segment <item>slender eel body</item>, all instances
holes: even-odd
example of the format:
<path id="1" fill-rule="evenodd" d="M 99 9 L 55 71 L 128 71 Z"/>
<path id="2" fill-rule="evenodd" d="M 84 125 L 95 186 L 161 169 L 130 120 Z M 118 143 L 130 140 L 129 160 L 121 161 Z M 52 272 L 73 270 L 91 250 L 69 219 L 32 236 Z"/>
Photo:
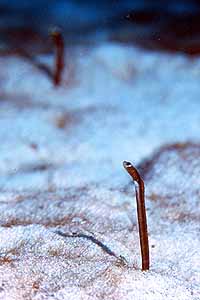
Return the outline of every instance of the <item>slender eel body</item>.
<path id="1" fill-rule="evenodd" d="M 64 40 L 60 30 L 56 28 L 57 29 L 52 30 L 51 33 L 52 38 L 55 45 L 56 50 L 55 61 L 55 68 L 53 77 L 54 83 L 56 86 L 60 84 L 62 79 L 62 74 L 64 67 Z"/>
<path id="2" fill-rule="evenodd" d="M 133 166 L 130 162 L 123 161 L 123 165 L 126 170 L 132 178 L 135 184 L 136 196 L 137 207 L 137 211 L 139 230 L 140 244 L 142 260 L 142 270 L 144 271 L 149 269 L 149 244 L 148 239 L 147 222 L 146 218 L 145 199 L 145 192 L 144 183 L 137 170 Z"/>

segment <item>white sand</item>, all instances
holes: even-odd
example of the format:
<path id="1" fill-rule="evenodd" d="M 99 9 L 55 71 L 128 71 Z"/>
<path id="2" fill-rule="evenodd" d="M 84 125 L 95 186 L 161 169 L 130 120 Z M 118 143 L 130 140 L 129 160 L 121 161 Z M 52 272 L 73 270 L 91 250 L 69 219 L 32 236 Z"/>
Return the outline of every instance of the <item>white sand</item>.
<path id="1" fill-rule="evenodd" d="M 197 146 L 197 155 L 188 147 L 187 161 L 177 153 L 164 152 L 154 164 L 146 179 L 147 204 L 151 258 L 151 267 L 149 272 L 142 272 L 138 236 L 134 188 L 130 183 L 130 179 L 122 167 L 122 160 L 129 160 L 135 164 L 139 164 L 161 146 L 178 142 L 200 142 L 200 111 L 199 96 L 200 60 L 176 54 L 161 54 L 115 44 L 105 44 L 94 48 L 69 50 L 67 56 L 68 67 L 65 71 L 63 86 L 55 89 L 47 76 L 24 59 L 16 57 L 0 57 L 0 176 L 0 299 L 68 300 L 75 299 L 120 299 L 155 300 L 159 299 L 194 300 L 200 299 L 200 261 L 199 257 L 200 241 L 199 237 L 200 155 L 200 146 Z M 105 251 L 91 240 L 91 235 L 108 247 L 112 254 Z M 40 60 L 51 64 L 51 57 L 39 57 Z M 57 234 L 57 229 L 69 236 L 63 237 Z M 72 232 L 85 236 L 72 237 Z"/>

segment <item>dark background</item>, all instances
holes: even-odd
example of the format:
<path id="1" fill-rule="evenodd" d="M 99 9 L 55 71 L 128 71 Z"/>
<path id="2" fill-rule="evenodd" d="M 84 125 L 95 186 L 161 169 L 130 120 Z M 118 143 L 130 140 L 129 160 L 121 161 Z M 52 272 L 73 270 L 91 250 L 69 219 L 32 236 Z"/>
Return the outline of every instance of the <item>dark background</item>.
<path id="1" fill-rule="evenodd" d="M 136 43 L 144 47 L 172 51 L 179 51 L 191 54 L 196 54 L 200 53 L 200 1 L 194 0 L 188 1 L 182 1 L 178 0 L 174 1 L 138 0 L 133 1 L 127 0 L 95 1 L 89 0 L 85 1 L 77 0 L 32 0 L 0 0 L 0 51 L 4 52 L 12 49 L 13 50 L 20 46 L 25 47 L 29 45 L 29 49 L 31 49 L 30 44 L 34 42 L 35 47 L 32 46 L 32 51 L 41 51 L 48 48 L 48 29 L 55 25 L 60 26 L 69 44 L 74 43 L 80 43 L 97 42 L 106 39 L 129 43 Z"/>

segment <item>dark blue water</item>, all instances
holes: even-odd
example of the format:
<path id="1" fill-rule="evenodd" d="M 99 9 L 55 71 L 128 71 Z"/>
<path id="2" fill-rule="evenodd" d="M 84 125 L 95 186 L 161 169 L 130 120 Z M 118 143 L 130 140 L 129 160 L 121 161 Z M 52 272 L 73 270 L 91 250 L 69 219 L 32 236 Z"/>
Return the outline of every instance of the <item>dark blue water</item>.
<path id="1" fill-rule="evenodd" d="M 106 0 L 97 1 L 89 0 L 31 0 L 0 0 L 0 26 L 30 26 L 43 29 L 53 24 L 56 24 L 64 28 L 73 30 L 74 29 L 97 25 L 102 26 L 109 25 L 110 21 L 130 11 L 138 12 L 143 11 L 155 11 L 168 13 L 176 15 L 196 13 L 199 9 L 199 1 L 189 0 L 191 1 L 170 0 L 166 1 L 138 0 Z"/>
<path id="2" fill-rule="evenodd" d="M 11 47 L 14 43 L 21 44 L 26 40 L 26 44 L 33 39 L 36 46 L 37 37 L 32 34 L 36 33 L 44 37 L 48 35 L 49 28 L 55 25 L 60 26 L 69 41 L 86 41 L 91 34 L 97 40 L 103 37 L 123 42 L 133 42 L 152 49 L 157 48 L 175 51 L 181 51 L 192 54 L 200 53 L 200 0 L 137 0 L 112 0 L 108 1 L 78 0 L 18 0 L 0 0 L 0 45 L 2 40 L 11 43 Z M 130 18 L 125 18 L 130 13 Z"/>

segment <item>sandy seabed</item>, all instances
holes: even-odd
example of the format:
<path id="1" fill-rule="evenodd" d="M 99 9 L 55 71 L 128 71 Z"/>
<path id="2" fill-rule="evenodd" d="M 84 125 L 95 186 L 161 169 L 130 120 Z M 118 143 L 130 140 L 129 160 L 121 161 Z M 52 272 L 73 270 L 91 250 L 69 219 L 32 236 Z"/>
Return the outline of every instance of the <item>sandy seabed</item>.
<path id="1" fill-rule="evenodd" d="M 61 87 L 55 88 L 46 74 L 24 58 L 16 56 L 0 57 L 0 66 L 0 196 L 0 299 L 68 300 L 113 299 L 158 300 L 162 299 L 195 300 L 200 299 L 200 261 L 199 257 L 200 241 L 199 237 L 200 189 L 200 112 L 199 96 L 200 59 L 182 55 L 153 52 L 119 44 L 106 43 L 98 46 L 72 48 L 66 51 L 66 66 Z M 138 235 L 134 186 L 122 166 L 122 160 L 129 160 L 138 167 L 145 181 L 151 262 L 150 271 L 142 272 Z M 45 55 L 36 57 L 41 63 L 52 65 L 53 57 Z"/>

